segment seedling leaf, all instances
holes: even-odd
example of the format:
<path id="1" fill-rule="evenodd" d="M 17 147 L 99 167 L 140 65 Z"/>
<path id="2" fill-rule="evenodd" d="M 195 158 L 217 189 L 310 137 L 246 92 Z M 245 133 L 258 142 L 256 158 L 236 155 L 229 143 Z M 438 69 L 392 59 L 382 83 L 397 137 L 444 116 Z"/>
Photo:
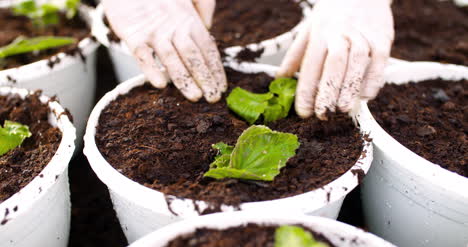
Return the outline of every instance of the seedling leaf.
<path id="1" fill-rule="evenodd" d="M 59 23 L 59 17 L 58 13 L 59 9 L 56 5 L 46 3 L 38 6 L 34 0 L 27 0 L 19 3 L 13 7 L 13 13 L 17 15 L 22 15 L 27 17 L 31 19 L 34 25 L 40 28 L 42 28 L 49 25 L 53 25 Z"/>
<path id="2" fill-rule="evenodd" d="M 268 106 L 268 100 L 273 99 L 274 95 L 270 93 L 262 94 L 258 94 L 252 93 L 241 88 L 237 87 L 238 88 L 234 88 L 227 98 L 227 104 L 229 108 L 248 122 L 252 124 L 256 121 L 265 110 Z"/>
<path id="3" fill-rule="evenodd" d="M 295 151 L 300 145 L 296 135 L 274 131 L 265 126 L 251 126 L 241 134 L 235 146 L 230 154 L 230 149 L 223 149 L 228 151 L 217 156 L 214 162 L 210 165 L 210 169 L 203 175 L 217 179 L 228 178 L 233 178 L 251 180 L 256 180 L 271 181 L 280 173 L 280 169 L 285 166 L 288 159 L 295 155 Z M 222 150 L 217 143 L 214 148 Z"/>
<path id="4" fill-rule="evenodd" d="M 0 58 L 4 58 L 9 56 L 43 50 L 54 48 L 75 43 L 77 39 L 65 37 L 41 36 L 33 38 L 27 39 L 23 37 L 19 37 L 13 41 L 13 42 L 6 46 L 0 47 Z"/>
<path id="5" fill-rule="evenodd" d="M 66 8 L 66 17 L 69 19 L 71 19 L 77 14 L 79 5 L 80 5 L 80 0 L 66 0 L 65 6 Z"/>
<path id="6" fill-rule="evenodd" d="M 229 108 L 242 118 L 251 124 L 255 123 L 263 113 L 264 122 L 270 122 L 287 117 L 288 114 L 294 99 L 297 82 L 295 79 L 289 78 L 280 78 L 271 82 L 269 88 L 270 92 L 263 94 L 255 94 L 240 88 L 239 87 L 234 89 L 227 98 L 227 104 Z"/>
<path id="7" fill-rule="evenodd" d="M 275 234 L 275 242 L 274 247 L 328 247 L 328 245 L 324 243 L 316 241 L 311 233 L 298 226 L 293 226 L 285 225 L 276 229 Z"/>
<path id="8" fill-rule="evenodd" d="M 0 156 L 17 147 L 21 145 L 24 140 L 32 135 L 30 131 L 28 126 L 19 123 L 6 120 L 4 123 L 4 127 L 0 127 Z"/>

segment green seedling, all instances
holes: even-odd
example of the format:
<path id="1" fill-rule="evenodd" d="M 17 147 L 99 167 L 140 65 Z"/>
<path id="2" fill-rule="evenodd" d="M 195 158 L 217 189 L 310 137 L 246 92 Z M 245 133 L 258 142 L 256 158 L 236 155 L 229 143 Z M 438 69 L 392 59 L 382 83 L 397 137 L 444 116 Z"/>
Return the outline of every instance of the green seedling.
<path id="1" fill-rule="evenodd" d="M 63 46 L 73 44 L 77 42 L 74 38 L 63 37 L 43 36 L 28 39 L 23 37 L 19 37 L 9 44 L 0 48 L 0 59 L 15 55 L 44 50 Z"/>
<path id="2" fill-rule="evenodd" d="M 322 242 L 316 241 L 311 233 L 298 226 L 293 226 L 285 225 L 276 229 L 275 234 L 275 242 L 274 247 L 329 247 L 328 245 Z"/>
<path id="3" fill-rule="evenodd" d="M 241 134 L 234 147 L 223 143 L 214 144 L 213 148 L 217 149 L 219 153 L 214 162 L 210 165 L 210 169 L 203 175 L 207 177 L 211 177 L 216 179 L 231 178 L 250 180 L 254 180 L 271 181 L 280 173 L 280 169 L 285 166 L 289 158 L 293 157 L 300 144 L 296 135 L 274 131 L 265 126 L 251 126 Z"/>
<path id="4" fill-rule="evenodd" d="M 268 93 L 262 94 L 255 94 L 238 87 L 233 90 L 227 98 L 227 104 L 229 108 L 239 116 L 251 124 L 255 123 L 259 119 L 261 115 L 263 115 L 263 119 L 266 123 L 275 121 L 287 117 L 292 104 L 294 100 L 297 82 L 297 80 L 289 78 L 280 78 L 271 82 Z"/>
<path id="5" fill-rule="evenodd" d="M 21 145 L 24 140 L 32 135 L 30 131 L 28 126 L 15 122 L 6 120 L 3 127 L 0 126 L 0 156 Z"/>

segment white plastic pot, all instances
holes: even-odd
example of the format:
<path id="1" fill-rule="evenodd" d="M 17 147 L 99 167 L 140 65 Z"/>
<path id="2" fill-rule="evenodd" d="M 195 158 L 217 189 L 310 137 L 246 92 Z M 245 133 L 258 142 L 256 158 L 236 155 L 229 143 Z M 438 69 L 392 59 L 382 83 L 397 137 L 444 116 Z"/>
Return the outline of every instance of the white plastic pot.
<path id="1" fill-rule="evenodd" d="M 87 157 L 92 168 L 99 178 L 107 185 L 118 217 L 125 235 L 130 243 L 147 234 L 161 227 L 173 222 L 186 218 L 199 215 L 196 209 L 195 204 L 203 211 L 208 205 L 202 201 L 195 201 L 188 199 L 180 199 L 172 197 L 170 202 L 166 202 L 164 194 L 146 187 L 129 179 L 112 167 L 101 154 L 96 146 L 95 137 L 96 130 L 101 112 L 108 104 L 120 95 L 128 93 L 131 89 L 144 84 L 146 80 L 142 75 L 123 83 L 107 94 L 100 100 L 92 112 L 89 120 L 84 140 L 85 142 L 84 152 Z M 241 210 L 263 211 L 267 208 L 279 212 L 292 212 L 323 216 L 336 219 L 340 210 L 343 201 L 346 195 L 359 184 L 358 177 L 356 170 L 361 170 L 366 174 L 372 160 L 372 145 L 365 140 L 363 154 L 349 171 L 323 187 L 303 194 L 287 198 L 269 201 L 244 203 L 239 206 Z M 232 68 L 248 73 L 263 72 L 273 75 L 278 68 L 270 65 L 246 64 L 240 66 L 232 64 Z M 231 206 L 223 206 L 222 211 L 234 211 Z M 173 214 L 168 208 L 168 204 L 177 215 Z"/>
<path id="2" fill-rule="evenodd" d="M 325 218 L 313 216 L 282 214 L 263 212 L 262 214 L 249 212 L 237 212 L 233 213 L 220 213 L 198 217 L 176 223 L 160 229 L 150 234 L 130 245 L 130 247 L 164 247 L 172 240 L 182 235 L 190 234 L 200 228 L 205 228 L 221 230 L 229 228 L 242 226 L 251 223 L 262 225 L 280 226 L 285 225 L 302 225 L 311 229 L 317 233 L 323 234 L 330 242 L 339 247 L 392 247 L 393 245 L 373 235 L 362 230 L 349 225 Z"/>
<path id="3" fill-rule="evenodd" d="M 141 73 L 137 63 L 130 53 L 129 49 L 127 47 L 123 42 L 117 43 L 109 41 L 107 34 L 111 31 L 103 22 L 104 14 L 102 3 L 96 9 L 95 15 L 93 17 L 92 33 L 100 43 L 107 47 L 110 55 L 118 78 L 121 83 Z M 292 43 L 296 34 L 304 26 L 303 21 L 290 31 L 271 39 L 255 44 L 251 44 L 244 47 L 238 46 L 226 48 L 223 52 L 230 57 L 236 57 L 238 53 L 246 47 L 253 51 L 257 51 L 264 49 L 263 53 L 257 60 L 258 63 L 275 65 L 279 65 L 287 50 Z M 303 0 L 300 5 L 303 9 L 303 16 L 309 16 L 311 9 L 310 4 Z"/>
<path id="4" fill-rule="evenodd" d="M 60 53 L 54 56 L 53 59 L 59 58 L 61 60 L 51 68 L 47 65 L 49 61 L 45 59 L 19 67 L 0 71 L 0 86 L 11 86 L 25 88 L 31 90 L 42 90 L 45 95 L 52 96 L 56 95 L 63 106 L 70 110 L 74 118 L 74 123 L 77 127 L 79 141 L 83 135 L 87 119 L 93 105 L 95 87 L 96 51 L 99 44 L 90 38 L 85 38 L 79 42 L 78 46 L 81 50 L 86 60 L 82 60 L 79 55 L 71 56 L 64 53 Z M 81 16 L 90 24 L 90 12 L 95 10 L 83 5 L 80 9 Z"/>
<path id="5" fill-rule="evenodd" d="M 372 167 L 365 179 L 362 188 L 363 205 L 365 217 L 370 231 L 402 247 L 423 247 L 455 246 L 466 247 L 468 243 L 468 179 L 457 174 L 444 169 L 439 166 L 428 161 L 414 153 L 402 145 L 381 128 L 372 116 L 366 104 L 363 101 L 361 112 L 358 118 L 362 130 L 370 132 L 374 145 L 374 159 Z M 419 81 L 438 78 L 450 80 L 468 79 L 468 67 L 427 62 L 415 62 L 394 65 L 387 68 L 385 73 L 386 81 L 399 84 L 411 81 Z M 452 157 L 456 159 L 466 159 L 466 157 Z"/>
<path id="6" fill-rule="evenodd" d="M 71 209 L 69 184 L 68 175 L 68 165 L 75 149 L 74 143 L 76 136 L 76 131 L 63 109 L 57 102 L 53 101 L 49 102 L 49 98 L 43 96 L 39 99 L 44 103 L 48 103 L 51 112 L 49 116 L 49 121 L 52 126 L 57 126 L 62 133 L 62 138 L 59 146 L 54 156 L 40 174 L 42 175 L 36 177 L 26 186 L 7 200 L 0 204 L 1 219 L 0 228 L 0 245 L 3 247 L 9 246 L 20 247 L 43 246 L 52 247 L 63 247 L 67 246 L 69 234 Z M 21 89 L 6 87 L 0 87 L 0 95 L 18 95 L 23 98 L 30 93 L 25 89 Z"/>

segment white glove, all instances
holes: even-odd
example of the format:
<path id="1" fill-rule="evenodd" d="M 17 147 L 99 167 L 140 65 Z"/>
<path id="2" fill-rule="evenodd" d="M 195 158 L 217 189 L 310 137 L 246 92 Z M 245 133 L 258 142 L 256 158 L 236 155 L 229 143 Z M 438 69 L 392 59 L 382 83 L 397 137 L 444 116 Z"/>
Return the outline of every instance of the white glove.
<path id="1" fill-rule="evenodd" d="M 215 5 L 215 0 L 161 0 L 138 0 L 134 1 L 120 0 L 103 0 L 105 13 L 114 31 L 127 45 L 137 59 L 140 67 L 150 82 L 157 88 L 164 88 L 169 80 L 159 64 L 162 63 L 171 80 L 186 98 L 192 101 L 198 101 L 203 95 L 210 104 L 221 99 L 221 94 L 227 89 L 227 82 L 220 55 L 214 40 L 206 28 L 210 27 Z"/>
<path id="2" fill-rule="evenodd" d="M 277 75 L 278 77 L 291 76 L 300 69 L 299 80 L 296 94 L 295 107 L 297 114 L 304 118 L 309 117 L 314 114 L 319 118 L 325 121 L 327 110 L 335 112 L 336 108 L 344 112 L 350 112 L 360 98 L 374 98 L 384 83 L 383 71 L 389 56 L 394 36 L 393 19 L 390 6 L 392 0 L 319 0 L 315 5 L 311 14 L 306 21 L 306 26 L 298 35 L 286 56 Z"/>

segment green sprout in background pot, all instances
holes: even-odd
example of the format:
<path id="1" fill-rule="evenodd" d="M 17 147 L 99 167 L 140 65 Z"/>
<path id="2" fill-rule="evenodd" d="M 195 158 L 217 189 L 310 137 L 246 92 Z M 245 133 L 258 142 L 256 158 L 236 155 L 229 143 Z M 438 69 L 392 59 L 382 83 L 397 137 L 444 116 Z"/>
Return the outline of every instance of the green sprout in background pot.
<path id="1" fill-rule="evenodd" d="M 6 120 L 3 127 L 0 126 L 0 156 L 21 145 L 25 139 L 32 135 L 30 131 L 28 126 L 15 122 Z"/>
<path id="2" fill-rule="evenodd" d="M 76 39 L 72 38 L 65 37 L 43 36 L 28 39 L 20 36 L 11 43 L 6 46 L 0 47 L 0 59 L 15 55 L 44 50 L 59 47 L 76 43 Z"/>
<path id="3" fill-rule="evenodd" d="M 251 126 L 243 132 L 237 141 L 235 147 L 222 143 L 218 143 L 212 146 L 220 152 L 214 162 L 210 165 L 210 169 L 203 175 L 217 179 L 229 178 L 233 178 L 251 180 L 256 180 L 271 181 L 280 173 L 280 169 L 285 166 L 289 158 L 295 155 L 296 150 L 300 144 L 296 135 L 274 131 L 265 126 Z"/>
<path id="4" fill-rule="evenodd" d="M 275 242 L 274 247 L 330 247 L 326 244 L 321 242 L 316 241 L 311 233 L 298 226 L 293 226 L 285 225 L 276 229 L 275 234 Z"/>
<path id="5" fill-rule="evenodd" d="M 271 82 L 269 86 L 269 92 L 264 94 L 258 94 L 247 91 L 239 87 L 233 89 L 227 98 L 227 105 L 231 110 L 251 124 L 254 124 L 263 114 L 263 119 L 266 123 L 275 121 L 279 119 L 286 118 L 294 100 L 297 83 L 297 80 L 290 78 L 280 78 Z"/>
<path id="6" fill-rule="evenodd" d="M 59 14 L 60 8 L 54 4 L 46 3 L 39 5 L 33 0 L 27 0 L 21 2 L 13 7 L 13 13 L 17 15 L 21 15 L 30 18 L 35 26 L 39 28 L 44 28 L 48 26 L 58 24 L 59 20 Z M 72 19 L 77 13 L 80 2 L 80 0 L 66 0 L 65 4 L 66 16 L 68 19 Z"/>

